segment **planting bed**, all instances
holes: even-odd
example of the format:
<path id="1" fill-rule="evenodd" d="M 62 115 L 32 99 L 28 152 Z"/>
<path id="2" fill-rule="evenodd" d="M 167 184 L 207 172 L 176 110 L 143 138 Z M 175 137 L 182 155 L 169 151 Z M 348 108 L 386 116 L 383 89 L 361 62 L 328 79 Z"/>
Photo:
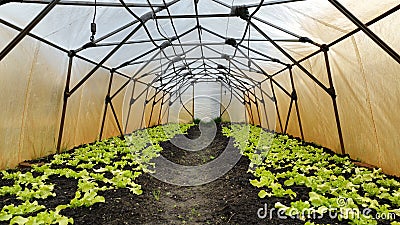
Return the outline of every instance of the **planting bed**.
<path id="1" fill-rule="evenodd" d="M 290 138 L 284 135 L 274 135 L 257 127 L 240 124 L 223 124 L 217 126 L 216 137 L 206 149 L 193 152 L 178 148 L 168 140 L 187 131 L 186 137 L 193 139 L 200 137 L 199 127 L 192 125 L 169 125 L 136 132 L 122 140 L 115 138 L 77 148 L 73 151 L 33 161 L 31 163 L 41 162 L 46 164 L 29 168 L 4 171 L 0 172 L 0 224 L 48 224 L 55 223 L 66 224 L 70 223 L 79 224 L 389 224 L 398 225 L 400 220 L 400 180 L 382 174 L 380 170 L 368 169 L 356 166 L 346 157 L 339 156 L 325 149 Z M 204 164 L 215 159 L 225 150 L 229 140 L 228 136 L 234 138 L 235 144 L 243 155 L 233 169 L 223 176 L 210 183 L 192 187 L 183 187 L 165 183 L 151 176 L 150 172 L 154 169 L 151 161 L 160 154 L 173 162 L 187 166 Z"/>

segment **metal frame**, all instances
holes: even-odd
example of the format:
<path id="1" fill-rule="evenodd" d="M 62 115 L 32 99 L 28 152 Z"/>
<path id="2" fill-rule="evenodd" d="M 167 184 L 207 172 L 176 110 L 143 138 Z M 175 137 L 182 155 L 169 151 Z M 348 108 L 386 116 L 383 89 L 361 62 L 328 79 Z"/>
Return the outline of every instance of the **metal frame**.
<path id="1" fill-rule="evenodd" d="M 100 2 L 82 1 L 64 1 L 60 0 L 62 1 L 58 1 L 57 5 L 79 6 L 94 7 L 92 6 L 109 7 L 125 7 L 121 4 L 112 2 Z M 48 0 L 11 0 L 9 2 L 23 3 L 27 3 L 34 4 L 32 3 L 39 4 L 48 4 L 51 2 Z M 126 3 L 127 6 L 130 7 L 146 8 L 149 7 L 149 4 L 143 3 Z M 153 6 L 158 7 L 164 7 L 164 5 L 162 4 L 152 4 Z"/>
<path id="2" fill-rule="evenodd" d="M 0 23 L 20 32 L 0 53 L 0 60 L 4 59 L 24 37 L 29 36 L 59 50 L 68 54 L 68 63 L 57 145 L 57 151 L 60 152 L 67 108 L 69 99 L 100 67 L 110 71 L 110 76 L 99 138 L 102 138 L 108 106 L 110 106 L 121 136 L 124 134 L 112 101 L 133 80 L 132 99 L 134 95 L 136 83 L 145 83 L 141 79 L 147 76 L 156 75 L 153 80 L 141 94 L 138 98 L 146 92 L 143 113 L 146 109 L 148 103 L 153 102 L 148 127 L 150 124 L 155 104 L 161 104 L 157 120 L 159 124 L 171 107 L 162 114 L 163 108 L 165 103 L 173 104 L 178 98 L 172 101 L 172 97 L 174 84 L 179 86 L 178 91 L 187 86 L 193 85 L 193 108 L 194 106 L 194 82 L 204 79 L 215 79 L 221 83 L 221 92 L 223 86 L 237 89 L 230 92 L 242 102 L 249 114 L 251 122 L 255 123 L 252 104 L 256 107 L 260 125 L 262 125 L 260 110 L 260 103 L 264 104 L 264 110 L 268 128 L 270 129 L 267 114 L 265 107 L 264 94 L 275 103 L 280 129 L 283 133 L 287 132 L 292 109 L 295 106 L 301 136 L 304 140 L 304 136 L 292 68 L 297 67 L 325 92 L 331 97 L 342 154 L 346 152 L 341 127 L 332 72 L 330 68 L 328 52 L 330 48 L 360 31 L 364 32 L 371 39 L 393 59 L 400 64 L 400 55 L 367 27 L 400 10 L 400 4 L 374 19 L 364 24 L 347 9 L 336 0 L 328 0 L 332 5 L 354 24 L 358 28 L 327 44 L 320 44 L 262 19 L 252 15 L 246 22 L 255 30 L 264 37 L 264 39 L 236 38 L 239 42 L 235 48 L 234 58 L 225 58 L 229 66 L 224 68 L 219 68 L 219 63 L 214 61 L 224 58 L 222 53 L 208 46 L 227 43 L 204 43 L 201 36 L 203 31 L 227 41 L 223 35 L 201 26 L 200 19 L 204 18 L 237 17 L 234 13 L 226 14 L 199 14 L 197 0 L 193 0 L 195 10 L 194 14 L 172 15 L 168 8 L 178 2 L 177 0 L 162 4 L 142 3 L 126 3 L 122 0 L 118 3 L 78 1 L 48 0 L 27 0 L 13 1 L 2 1 L 0 5 L 10 2 L 37 4 L 46 4 L 45 8 L 23 29 L 0 18 Z M 124 7 L 136 19 L 118 28 L 90 43 L 86 43 L 76 50 L 67 50 L 29 32 L 57 5 L 82 6 Z M 153 43 L 154 48 L 114 68 L 113 69 L 103 65 L 110 58 L 123 46 L 147 42 Z M 321 53 L 324 57 L 329 83 L 328 88 L 300 63 Z M 297 61 L 277 43 L 282 41 L 304 42 L 318 47 L 318 50 Z M 146 23 L 149 19 L 158 20 L 169 19 L 176 36 L 153 39 L 147 30 Z M 284 63 L 280 60 L 241 44 L 242 41 L 262 41 L 269 42 L 289 60 L 291 64 Z M 70 87 L 74 57 L 96 65 L 75 86 Z M 95 62 L 77 54 L 89 47 L 115 46 L 101 61 Z M 167 56 L 163 50 L 170 47 L 174 50 L 175 57 L 180 57 L 174 48 L 179 46 L 183 52 L 179 55 L 185 55 L 194 50 L 200 49 L 200 56 L 196 58 L 183 58 L 177 61 L 172 60 L 161 64 L 161 60 L 170 60 L 171 56 Z M 287 115 L 283 125 L 275 90 L 275 86 L 291 99 Z M 274 40 L 263 30 L 255 24 L 254 20 L 290 35 L 295 39 Z M 174 19 L 186 19 L 191 18 L 196 19 L 196 27 L 178 35 L 174 25 Z M 116 43 L 107 43 L 102 41 L 126 29 L 138 24 L 124 39 Z M 289 74 L 292 94 L 281 86 L 274 78 L 288 70 Z M 266 73 L 256 61 L 280 64 L 282 69 L 273 74 Z M 305 0 L 273 0 L 265 3 L 244 5 L 248 8 L 274 5 L 279 4 L 286 4 Z M 117 70 L 130 65 L 145 63 L 133 76 L 124 74 Z M 114 75 L 122 76 L 128 79 L 115 93 L 111 93 Z M 198 35 L 198 43 L 182 43 L 180 38 L 195 30 Z M 152 11 L 140 17 L 136 16 L 130 9 L 132 7 L 151 7 Z M 133 35 L 142 28 L 148 33 L 149 40 L 129 40 Z M 160 66 L 152 71 L 144 74 L 140 74 L 151 62 L 155 62 L 160 59 Z M 247 75 L 247 71 L 263 74 L 266 78 L 261 81 L 256 81 Z M 261 85 L 269 80 L 271 86 L 272 96 L 263 91 Z M 222 57 L 206 58 L 205 49 L 210 49 Z M 155 86 L 156 80 L 162 78 L 168 80 L 159 87 Z M 136 61 L 156 51 L 160 50 L 145 61 Z M 246 54 L 240 49 L 244 49 L 257 55 L 257 59 Z M 232 7 L 218 0 L 212 1 L 232 10 Z M 247 59 L 250 63 L 248 67 L 235 58 Z M 148 94 L 151 87 L 155 89 L 155 94 L 149 98 Z M 168 15 L 157 15 L 161 10 L 166 10 Z M 260 90 L 262 98 L 257 97 L 256 88 Z M 125 129 L 125 134 L 130 117 L 128 113 Z M 182 46 L 190 46 L 195 45 L 189 50 L 185 50 Z M 130 112 L 132 106 L 137 101 L 133 101 L 129 108 Z M 156 57 L 163 52 L 165 57 Z M 185 77 L 187 73 L 192 74 L 190 78 Z M 236 56 L 237 50 L 243 56 Z M 176 39 L 180 44 L 172 44 Z M 160 92 L 163 96 L 156 99 Z M 160 45 L 156 44 L 160 41 L 165 41 Z M 144 118 L 142 118 L 140 127 L 142 127 Z M 169 98 L 164 98 L 169 92 Z M 161 69 L 166 66 L 165 72 Z M 159 68 L 161 72 L 156 74 Z M 194 107 L 192 113 L 194 118 Z M 179 68 L 175 67 L 184 64 Z M 243 96 L 242 101 L 239 96 Z"/>
<path id="3" fill-rule="evenodd" d="M 40 23 L 40 22 L 56 5 L 60 0 L 52 0 L 52 1 L 48 3 L 46 7 L 26 26 L 0 53 L 0 61 L 23 39 L 36 25 Z"/>

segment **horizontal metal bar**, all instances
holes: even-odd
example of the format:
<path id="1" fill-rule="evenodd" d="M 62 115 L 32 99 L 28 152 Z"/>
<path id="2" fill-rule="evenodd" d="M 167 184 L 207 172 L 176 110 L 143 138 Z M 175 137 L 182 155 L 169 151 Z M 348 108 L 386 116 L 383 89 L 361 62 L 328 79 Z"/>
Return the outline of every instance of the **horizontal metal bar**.
<path id="1" fill-rule="evenodd" d="M 136 28 L 131 31 L 121 42 L 118 46 L 114 47 L 101 61 L 88 73 L 71 89 L 70 93 L 72 94 L 88 80 L 110 57 L 120 49 L 125 41 L 129 40 L 129 38 L 135 34 L 142 26 L 142 24 L 139 24 Z"/>
<path id="2" fill-rule="evenodd" d="M 52 47 L 56 49 L 65 53 L 68 53 L 69 51 L 45 39 L 31 33 L 28 33 L 27 36 L 29 36 L 35 39 Z M 15 30 L 20 31 L 23 29 L 19 27 L 4 20 L 0 18 L 0 23 L 5 25 L 6 26 Z M 75 57 L 92 64 L 95 65 L 97 65 L 97 63 L 85 57 L 76 54 Z M 118 71 L 115 71 L 115 74 L 117 74 L 123 77 L 130 79 L 130 76 L 129 76 Z M 102 65 L 101 68 L 111 71 L 111 68 L 110 68 L 106 66 Z"/>
<path id="3" fill-rule="evenodd" d="M 275 0 L 273 1 L 264 2 L 264 3 L 260 5 L 263 6 L 268 6 L 282 4 L 295 2 L 304 1 L 306 0 Z M 251 4 L 243 5 L 247 8 L 254 7 L 257 7 L 261 4 L 255 3 Z"/>
<path id="4" fill-rule="evenodd" d="M 148 43 L 152 41 L 150 40 L 146 39 L 148 40 L 144 40 L 130 41 L 126 42 L 125 45 L 134 44 Z M 97 47 L 101 47 L 117 45 L 120 43 L 118 42 L 110 42 L 106 43 L 100 43 L 95 46 Z M 161 41 L 165 41 L 168 39 L 163 38 L 159 38 L 157 39 L 153 39 L 153 41 L 157 42 Z"/>
<path id="5" fill-rule="evenodd" d="M 102 2 L 86 1 L 61 1 L 56 4 L 58 5 L 79 6 L 95 6 L 114 7 L 124 7 L 122 4 L 113 2 Z M 39 4 L 48 4 L 52 1 L 46 0 L 11 0 L 10 2 L 22 3 Z M 140 7 L 145 8 L 150 7 L 150 5 L 145 3 L 127 3 L 125 4 L 129 7 Z M 154 7 L 164 7 L 164 5 L 162 4 L 152 4 L 154 3 L 150 4 Z"/>
<path id="6" fill-rule="evenodd" d="M 236 17 L 236 16 L 229 14 L 206 14 L 198 15 L 190 14 L 187 14 L 183 15 L 174 15 L 168 16 L 170 15 L 160 16 L 155 16 L 154 20 L 155 19 L 182 19 L 199 18 L 221 18 L 232 17 Z"/>

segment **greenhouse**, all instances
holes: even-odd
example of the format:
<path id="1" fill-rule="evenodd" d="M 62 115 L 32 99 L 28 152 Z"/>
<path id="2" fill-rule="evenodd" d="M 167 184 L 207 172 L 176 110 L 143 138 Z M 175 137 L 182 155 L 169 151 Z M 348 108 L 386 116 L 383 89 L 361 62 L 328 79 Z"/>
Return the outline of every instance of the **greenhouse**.
<path id="1" fill-rule="evenodd" d="M 0 224 L 338 224 L 381 224 L 400 225 L 400 79 L 399 1 L 391 0 L 164 0 L 0 0 Z"/>

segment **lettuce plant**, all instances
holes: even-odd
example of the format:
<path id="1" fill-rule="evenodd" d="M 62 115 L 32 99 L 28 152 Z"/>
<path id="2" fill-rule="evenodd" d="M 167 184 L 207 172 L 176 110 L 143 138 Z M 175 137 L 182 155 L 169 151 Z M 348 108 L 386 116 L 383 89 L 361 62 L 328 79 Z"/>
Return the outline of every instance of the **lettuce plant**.
<path id="1" fill-rule="evenodd" d="M 250 183 L 254 186 L 261 189 L 258 194 L 259 198 L 273 197 L 294 199 L 298 194 L 287 188 L 295 185 L 311 188 L 308 201 L 298 201 L 292 202 L 290 207 L 279 203 L 275 204 L 275 208 L 286 211 L 292 211 L 296 212 L 304 210 L 322 215 L 331 210 L 357 211 L 360 207 L 373 209 L 381 213 L 400 213 L 399 209 L 393 207 L 400 207 L 400 182 L 388 178 L 383 174 L 381 169 L 375 169 L 371 170 L 355 166 L 347 156 L 333 155 L 327 153 L 321 148 L 306 145 L 300 141 L 290 138 L 286 135 L 279 135 L 266 132 L 261 128 L 250 125 L 236 124 L 223 128 L 223 134 L 234 138 L 234 145 L 240 149 L 241 154 L 250 159 L 250 166 L 248 171 L 254 175 L 255 179 L 250 179 Z M 340 220 L 348 220 L 350 224 L 377 224 L 377 220 L 369 216 L 357 216 L 349 215 L 340 216 Z M 378 199 L 387 199 L 394 205 L 381 205 Z M 364 197 L 359 194 L 360 188 L 365 192 Z M 302 214 L 301 220 L 307 219 Z M 304 224 L 315 224 L 308 221 Z M 339 203 L 343 198 L 346 202 Z M 398 224 L 396 221 L 390 224 Z"/>

